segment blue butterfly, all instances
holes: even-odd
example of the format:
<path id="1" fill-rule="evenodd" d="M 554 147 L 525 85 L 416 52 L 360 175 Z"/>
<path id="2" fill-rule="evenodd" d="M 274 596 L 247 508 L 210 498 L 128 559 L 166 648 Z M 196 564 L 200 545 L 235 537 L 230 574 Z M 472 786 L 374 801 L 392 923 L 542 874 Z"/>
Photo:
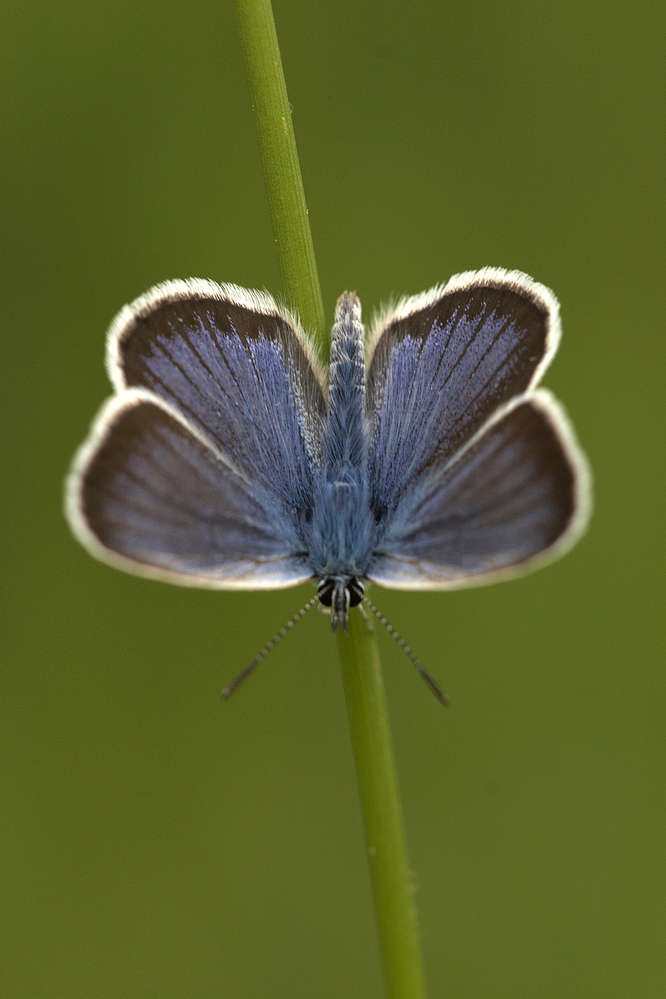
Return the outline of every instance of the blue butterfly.
<path id="1" fill-rule="evenodd" d="M 328 379 L 295 317 L 266 294 L 202 280 L 173 281 L 158 285 L 119 313 L 108 334 L 108 371 L 116 393 L 103 407 L 76 459 L 67 485 L 67 513 L 75 535 L 95 557 L 132 573 L 185 585 L 224 589 L 267 589 L 317 581 L 317 600 L 330 609 L 332 629 L 347 629 L 349 609 L 362 603 L 366 582 L 402 589 L 446 589 L 492 582 L 535 567 L 565 551 L 583 531 L 590 507 L 587 465 L 562 408 L 549 392 L 535 389 L 559 344 L 559 306 L 552 292 L 520 272 L 487 268 L 458 275 L 425 293 L 405 299 L 379 317 L 366 345 L 358 297 L 345 292 L 336 305 Z"/>

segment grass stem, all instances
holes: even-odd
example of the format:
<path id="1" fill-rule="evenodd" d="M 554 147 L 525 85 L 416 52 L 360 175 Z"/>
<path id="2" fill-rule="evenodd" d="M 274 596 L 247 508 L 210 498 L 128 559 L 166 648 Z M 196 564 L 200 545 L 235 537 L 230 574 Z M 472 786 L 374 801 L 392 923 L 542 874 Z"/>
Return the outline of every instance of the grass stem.
<path id="1" fill-rule="evenodd" d="M 424 999 L 425 993 L 415 908 L 393 759 L 385 698 L 376 639 L 356 610 L 351 611 L 349 635 L 338 632 L 339 652 L 349 717 L 388 993 L 389 999 Z M 270 0 L 235 0 L 251 88 L 274 233 L 287 303 L 299 314 L 305 330 L 315 337 L 320 350 L 327 342 L 322 299 L 284 75 Z"/>
<path id="2" fill-rule="evenodd" d="M 289 306 L 298 312 L 305 331 L 316 339 L 318 347 L 324 354 L 328 343 L 323 304 L 291 114 L 271 4 L 270 0 L 236 0 L 236 4 L 251 91 L 274 235 L 285 295 Z"/>

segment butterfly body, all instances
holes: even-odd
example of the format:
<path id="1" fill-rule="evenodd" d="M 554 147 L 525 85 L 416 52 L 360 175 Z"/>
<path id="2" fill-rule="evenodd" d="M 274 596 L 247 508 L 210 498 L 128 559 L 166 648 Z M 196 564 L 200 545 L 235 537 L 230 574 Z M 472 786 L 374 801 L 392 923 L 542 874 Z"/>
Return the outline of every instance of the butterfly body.
<path id="1" fill-rule="evenodd" d="M 313 573 L 320 581 L 319 592 L 327 602 L 331 593 L 332 624 L 335 629 L 340 624 L 346 629 L 346 613 L 370 566 L 376 533 L 376 525 L 369 502 L 367 455 L 367 433 L 365 409 L 365 369 L 363 328 L 360 321 L 360 304 L 355 296 L 347 294 L 339 300 L 332 338 L 327 417 L 323 432 L 322 463 L 319 470 L 311 525 L 305 540 Z"/>
<path id="2" fill-rule="evenodd" d="M 558 304 L 550 291 L 520 273 L 485 268 L 403 301 L 380 319 L 366 345 L 358 298 L 346 292 L 337 306 L 327 378 L 293 317 L 265 294 L 205 281 L 166 282 L 124 309 L 110 329 L 108 359 L 115 395 L 103 408 L 77 457 L 69 480 L 67 510 L 75 534 L 94 555 L 127 571 L 182 584 L 215 588 L 266 589 L 315 580 L 320 601 L 331 608 L 331 626 L 346 628 L 349 608 L 360 603 L 366 581 L 397 588 L 442 589 L 488 582 L 531 568 L 564 551 L 582 531 L 589 511 L 587 467 L 564 413 L 549 394 L 535 387 L 558 345 Z"/>

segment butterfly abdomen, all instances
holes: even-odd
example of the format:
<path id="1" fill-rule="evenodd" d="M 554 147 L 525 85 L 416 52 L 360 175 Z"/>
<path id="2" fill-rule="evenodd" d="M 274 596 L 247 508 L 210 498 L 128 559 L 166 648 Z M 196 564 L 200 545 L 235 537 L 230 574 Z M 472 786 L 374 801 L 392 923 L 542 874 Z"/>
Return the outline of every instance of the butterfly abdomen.
<path id="1" fill-rule="evenodd" d="M 365 398 L 364 332 L 360 319 L 360 303 L 355 295 L 346 292 L 339 298 L 336 310 L 336 320 L 333 328 L 330 363 L 328 413 L 325 431 L 323 454 L 323 473 L 329 480 L 339 478 L 338 468 L 349 466 L 355 470 L 365 464 L 366 448 L 365 418 L 364 414 Z"/>

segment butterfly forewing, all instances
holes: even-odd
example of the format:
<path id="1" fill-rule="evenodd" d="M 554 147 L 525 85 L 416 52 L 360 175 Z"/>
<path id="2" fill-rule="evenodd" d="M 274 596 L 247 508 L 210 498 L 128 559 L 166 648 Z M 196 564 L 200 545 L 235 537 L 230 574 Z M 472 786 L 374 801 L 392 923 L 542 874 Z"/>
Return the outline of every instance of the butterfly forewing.
<path id="1" fill-rule="evenodd" d="M 70 499 L 70 513 L 81 539 L 98 556 L 127 570 L 189 585 L 226 588 L 269 588 L 297 584 L 312 575 L 302 556 L 295 526 L 279 500 L 256 483 L 250 484 L 227 465 L 209 444 L 171 408 L 150 398 L 150 393 L 127 392 L 111 402 L 100 420 L 98 437 L 75 472 Z"/>
<path id="2" fill-rule="evenodd" d="M 396 588 L 450 588 L 485 582 L 529 567 L 536 560 L 551 557 L 574 541 L 586 516 L 586 475 L 565 416 L 548 392 L 540 391 L 506 411 L 453 460 L 434 465 L 403 494 L 368 574 L 373 581 Z"/>

